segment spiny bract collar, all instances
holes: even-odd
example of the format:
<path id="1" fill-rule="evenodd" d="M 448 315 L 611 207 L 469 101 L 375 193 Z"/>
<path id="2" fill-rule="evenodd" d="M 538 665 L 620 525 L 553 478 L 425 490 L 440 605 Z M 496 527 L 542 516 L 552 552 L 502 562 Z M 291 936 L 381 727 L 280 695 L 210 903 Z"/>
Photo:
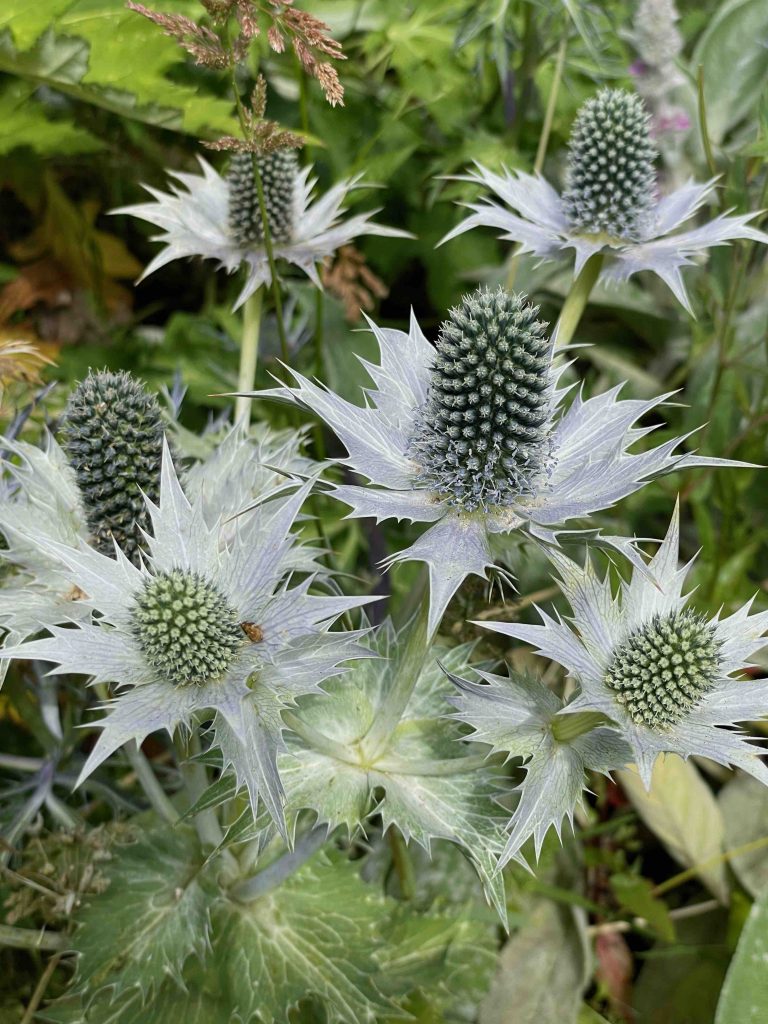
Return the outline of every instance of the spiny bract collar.
<path id="1" fill-rule="evenodd" d="M 114 373 L 105 370 L 89 374 L 72 392 L 64 414 L 62 426 L 62 446 L 74 471 L 85 509 L 87 521 L 95 547 L 104 554 L 113 555 L 113 539 L 128 557 L 136 562 L 141 541 L 140 525 L 146 524 L 145 495 L 154 501 L 158 498 L 163 436 L 163 417 L 156 399 L 145 391 L 141 383 L 125 371 Z"/>
<path id="2" fill-rule="evenodd" d="M 136 599 L 132 613 L 134 634 L 149 664 L 167 681 L 175 685 L 200 684 L 219 678 L 226 672 L 246 637 L 239 624 L 237 613 L 219 589 L 201 575 L 187 570 L 175 569 L 160 573 L 149 580 Z"/>
<path id="3" fill-rule="evenodd" d="M 505 504 L 529 490 L 533 479 L 542 471 L 549 453 L 547 434 L 550 423 L 551 387 L 551 344 L 546 334 L 547 324 L 536 319 L 539 308 L 526 303 L 523 296 L 509 294 L 503 289 L 481 288 L 464 298 L 442 326 L 431 374 L 429 395 L 412 444 L 412 456 L 424 467 L 421 481 L 468 512 Z"/>
<path id="4" fill-rule="evenodd" d="M 290 240 L 293 232 L 293 211 L 298 163 L 295 151 L 282 149 L 257 158 L 270 234 L 273 242 L 285 242 Z M 253 168 L 253 156 L 249 153 L 238 153 L 233 156 L 227 176 L 229 191 L 229 226 L 235 241 L 243 247 L 264 243 L 264 233 L 257 188 Z"/>
<path id="5" fill-rule="evenodd" d="M 689 609 L 662 616 L 658 615 L 634 632 L 618 647 L 606 672 L 605 681 L 635 723 L 655 729 L 663 729 L 681 720 L 714 685 L 717 679 L 720 647 L 713 628 L 704 618 Z"/>
<path id="6" fill-rule="evenodd" d="M 583 105 L 574 123 L 569 144 L 567 179 L 568 187 L 562 198 L 564 211 L 572 230 L 588 234 L 600 234 L 632 240 L 641 237 L 655 203 L 656 175 L 654 168 L 656 149 L 650 138 L 650 118 L 639 96 L 622 90 L 604 89 Z"/>

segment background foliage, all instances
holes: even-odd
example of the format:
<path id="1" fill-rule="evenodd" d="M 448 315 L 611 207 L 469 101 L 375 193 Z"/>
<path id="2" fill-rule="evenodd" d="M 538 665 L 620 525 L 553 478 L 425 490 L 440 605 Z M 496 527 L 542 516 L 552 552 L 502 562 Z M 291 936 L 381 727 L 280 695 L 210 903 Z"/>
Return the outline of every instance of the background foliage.
<path id="1" fill-rule="evenodd" d="M 311 862 L 274 910 L 300 943 L 308 917 L 348 906 L 324 950 L 309 933 L 306 947 L 344 967 L 356 1019 L 386 1018 L 395 998 L 422 1022 L 478 1020 L 480 1024 L 645 1021 L 659 1024 L 737 1024 L 768 1019 L 765 949 L 768 930 L 768 798 L 758 784 L 705 763 L 665 761 L 648 795 L 631 775 L 599 784 L 575 838 L 548 847 L 536 878 L 508 868 L 510 938 L 504 939 L 467 865 L 450 844 L 437 844 L 434 861 L 412 852 L 412 890 L 405 893 L 389 847 L 374 835 L 360 876 L 361 849 Z M 162 186 L 166 168 L 191 169 L 202 139 L 237 132 L 231 103 L 218 77 L 191 64 L 171 40 L 115 0 L 5 0 L 0 11 L 0 363 L 3 422 L 33 441 L 62 408 L 70 386 L 92 366 L 131 369 L 157 388 L 187 388 L 180 419 L 195 430 L 223 411 L 236 380 L 239 321 L 229 310 L 238 284 L 197 263 L 172 265 L 133 288 L 155 248 L 140 223 L 107 212 L 141 196 L 140 183 Z M 570 280 L 559 268 L 512 258 L 509 246 L 480 230 L 434 248 L 461 215 L 454 202 L 470 195 L 467 185 L 450 179 L 473 162 L 532 169 L 560 46 L 567 54 L 544 166 L 549 179 L 559 181 L 569 128 L 578 107 L 602 83 L 630 85 L 632 3 L 521 0 L 314 0 L 300 5 L 325 19 L 344 46 L 345 107 L 333 110 L 290 58 L 258 54 L 271 89 L 268 116 L 309 135 L 304 156 L 314 162 L 322 184 L 359 173 L 380 186 L 381 220 L 413 232 L 415 240 L 358 243 L 370 275 L 364 282 L 379 323 L 404 327 L 412 306 L 431 338 L 449 306 L 478 281 L 513 281 L 554 321 Z M 690 271 L 695 321 L 652 279 L 595 294 L 577 333 L 576 368 L 594 394 L 625 380 L 632 397 L 678 392 L 657 418 L 659 439 L 694 429 L 701 453 L 766 462 L 768 258 L 756 245 L 740 244 L 714 251 L 705 270 Z M 94 796 L 80 811 L 97 832 L 58 834 L 69 812 L 30 816 L 38 828 L 13 860 L 14 822 L 29 793 L 10 762 L 52 749 L 39 684 L 21 671 L 10 677 L 0 697 L 0 747 L 7 752 L 3 809 L 7 845 L 0 890 L 9 922 L 66 924 L 91 893 L 126 884 L 119 873 L 147 865 L 133 905 L 122 900 L 103 926 L 128 932 L 188 868 L 183 834 L 165 854 L 168 870 L 154 876 L 136 837 L 127 861 L 109 853 L 128 827 L 118 821 L 138 801 L 125 768 L 117 807 Z M 674 182 L 719 172 L 722 208 L 760 209 L 768 189 L 768 6 L 761 0 L 682 0 L 680 27 L 685 43 L 676 97 L 691 123 L 665 155 L 664 173 Z M 751 470 L 668 476 L 599 518 L 607 533 L 661 537 L 676 493 L 681 492 L 684 557 L 702 548 L 694 573 L 702 610 L 732 609 L 764 589 L 768 574 L 768 527 L 762 474 Z M 289 280 L 294 365 L 355 399 L 366 376 L 353 357 L 375 352 L 346 284 L 318 304 L 309 284 Z M 320 507 L 322 529 L 360 591 L 393 592 L 393 614 L 405 616 L 413 570 L 382 576 L 376 561 L 402 543 L 402 532 L 340 521 L 337 506 Z M 48 996 L 62 991 L 72 971 L 55 953 L 0 951 L 0 1021 L 22 1019 L 43 975 Z M 287 957 L 264 923 L 244 917 L 218 925 L 231 933 L 227 950 L 259 948 L 265 975 L 284 972 L 296 1005 L 291 1021 L 321 1022 L 325 1011 L 303 999 L 303 980 L 318 966 Z M 555 594 L 545 563 L 516 554 L 518 588 L 502 611 L 516 618 Z M 196 920 L 195 895 L 186 890 L 183 921 L 166 921 L 163 941 L 204 942 L 209 922 Z M 486 595 L 468 583 L 450 609 L 448 626 L 458 641 L 477 638 L 464 621 Z M 167 1012 L 203 1023 L 222 1019 L 218 993 L 204 992 L 184 1006 L 171 998 Z M 276 331 L 268 321 L 260 383 L 278 371 Z M 96 934 L 78 969 L 110 977 Z M 61 1005 L 50 1020 L 101 1020 L 99 1008 Z M 58 751 L 49 764 L 61 800 L 73 774 Z M 318 369 L 307 340 L 321 316 L 326 365 Z M 528 654 L 501 649 L 486 637 L 486 649 L 524 668 Z M 124 953 L 135 969 L 147 970 L 140 936 Z M 194 0 L 164 0 L 163 10 L 199 15 Z M 27 362 L 1 360 L 9 343 L 24 342 Z M 286 425 L 286 412 L 264 405 L 258 414 L 278 427 Z M 355 953 L 361 932 L 378 935 L 372 952 Z M 700 84 L 711 148 L 702 145 Z M 64 703 L 68 754 L 78 747 Z M 142 1010 L 126 1006 L 120 1020 L 142 1020 Z"/>

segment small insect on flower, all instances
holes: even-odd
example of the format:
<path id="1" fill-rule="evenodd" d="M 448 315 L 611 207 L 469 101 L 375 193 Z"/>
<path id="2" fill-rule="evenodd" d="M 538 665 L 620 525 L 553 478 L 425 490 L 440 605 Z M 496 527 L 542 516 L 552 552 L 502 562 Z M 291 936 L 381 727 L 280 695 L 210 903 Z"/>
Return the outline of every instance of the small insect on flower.
<path id="1" fill-rule="evenodd" d="M 145 269 L 142 279 L 176 259 L 196 256 L 216 260 L 230 275 L 244 265 L 247 271 L 246 282 L 235 303 L 236 310 L 262 285 L 272 282 L 257 187 L 250 152 L 233 156 L 226 176 L 221 175 L 203 159 L 199 158 L 202 174 L 172 173 L 177 182 L 168 193 L 145 186 L 155 201 L 126 206 L 111 212 L 136 216 L 162 229 L 153 239 L 165 245 Z M 319 199 L 313 199 L 316 182 L 311 167 L 299 168 L 295 152 L 281 149 L 257 158 L 267 218 L 275 258 L 297 265 L 319 289 L 322 287 L 317 265 L 358 236 L 410 237 L 407 232 L 372 222 L 375 210 L 343 219 L 344 203 L 350 191 L 359 186 L 360 177 L 339 182 Z"/>
<path id="2" fill-rule="evenodd" d="M 646 401 L 620 401 L 620 387 L 588 400 L 578 392 L 567 408 L 564 401 L 569 389 L 558 388 L 559 369 L 553 367 L 553 345 L 546 326 L 524 296 L 479 288 L 451 311 L 433 348 L 413 317 L 409 333 L 371 326 L 381 351 L 381 364 L 363 363 L 375 386 L 366 390 L 367 405 L 356 406 L 292 370 L 297 386 L 264 392 L 261 396 L 289 399 L 318 414 L 336 433 L 349 453 L 344 463 L 371 483 L 333 486 L 334 495 L 352 508 L 351 516 L 406 520 L 432 524 L 413 545 L 387 559 L 387 564 L 415 559 L 428 563 L 431 588 L 430 630 L 434 632 L 450 599 L 469 574 L 483 576 L 493 564 L 492 537 L 519 529 L 543 544 L 557 545 L 556 530 L 569 521 L 609 507 L 661 474 L 685 467 L 738 464 L 676 452 L 684 437 L 633 454 L 630 448 L 650 431 L 636 423 L 670 395 Z M 630 557 L 640 558 L 630 543 L 620 538 L 602 537 Z"/>
<path id="3" fill-rule="evenodd" d="M 687 607 L 688 597 L 681 592 L 691 564 L 678 568 L 679 517 L 677 509 L 666 536 L 644 573 L 636 569 L 614 598 L 608 575 L 600 579 L 588 558 L 583 568 L 556 551 L 550 554 L 573 612 L 571 624 L 539 612 L 543 625 L 485 622 L 482 626 L 535 645 L 538 653 L 561 664 L 580 686 L 580 693 L 566 706 L 563 717 L 598 712 L 617 726 L 647 787 L 655 760 L 660 753 L 707 757 L 723 765 L 739 767 L 768 785 L 768 768 L 760 758 L 765 751 L 749 742 L 752 737 L 734 728 L 739 723 L 768 717 L 768 681 L 738 678 L 750 665 L 750 658 L 765 645 L 768 611 L 750 615 L 749 603 L 725 618 L 708 619 Z"/>
<path id="4" fill-rule="evenodd" d="M 147 501 L 152 534 L 147 539 L 147 563 L 132 564 L 117 547 L 110 558 L 89 546 L 71 547 L 31 530 L 28 536 L 87 597 L 83 601 L 94 617 L 69 629 L 49 625 L 49 637 L 2 649 L 0 659 L 37 658 L 54 664 L 53 673 L 90 674 L 94 683 L 116 683 L 120 693 L 105 705 L 100 736 L 83 769 L 83 779 L 129 739 L 139 742 L 154 731 L 189 727 L 200 712 L 213 717 L 213 741 L 239 785 L 247 788 L 254 811 L 261 799 L 281 829 L 283 792 L 275 760 L 284 747 L 281 711 L 336 673 L 341 662 L 371 654 L 357 644 L 361 631 L 331 632 L 330 627 L 339 615 L 371 599 L 310 594 L 313 577 L 291 586 L 291 574 L 297 563 L 296 548 L 302 546 L 291 530 L 311 485 L 292 486 L 282 500 L 269 500 L 236 519 L 236 527 L 220 518 L 208 526 L 201 494 L 191 504 L 181 489 L 167 444 L 164 449 L 158 503 Z"/>
<path id="5" fill-rule="evenodd" d="M 680 270 L 709 249 L 740 238 L 768 244 L 768 235 L 749 225 L 756 212 L 740 215 L 721 214 L 701 226 L 678 231 L 712 196 L 717 179 L 701 184 L 689 183 L 661 198 L 654 166 L 656 150 L 651 138 L 650 117 L 640 97 L 624 90 L 604 89 L 582 106 L 571 131 L 565 190 L 561 196 L 542 176 L 507 170 L 497 175 L 481 165 L 459 179 L 484 186 L 496 196 L 465 204 L 472 213 L 443 238 L 440 244 L 478 226 L 501 229 L 501 238 L 521 244 L 520 252 L 555 260 L 571 248 L 575 253 L 575 274 L 579 273 L 588 259 L 598 254 L 605 259 L 601 272 L 603 282 L 620 282 L 645 269 L 659 275 L 687 311 L 692 312 Z"/>

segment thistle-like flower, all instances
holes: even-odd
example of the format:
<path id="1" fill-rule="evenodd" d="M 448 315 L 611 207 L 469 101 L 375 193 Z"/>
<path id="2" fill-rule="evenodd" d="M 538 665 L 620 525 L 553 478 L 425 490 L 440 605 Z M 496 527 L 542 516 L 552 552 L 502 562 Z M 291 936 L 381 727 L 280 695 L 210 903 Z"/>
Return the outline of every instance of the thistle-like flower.
<path id="1" fill-rule="evenodd" d="M 159 485 L 163 438 L 163 417 L 156 398 L 144 390 L 140 382 L 124 371 L 116 373 L 103 371 L 89 374 L 71 393 L 62 423 L 63 448 L 74 471 L 93 544 L 101 553 L 112 554 L 115 542 L 129 558 L 136 561 L 140 547 L 142 526 L 146 521 L 145 496 L 156 501 Z"/>
<path id="2" fill-rule="evenodd" d="M 615 597 L 607 574 L 601 580 L 588 559 L 583 569 L 557 551 L 550 554 L 574 614 L 569 623 L 540 612 L 543 625 L 485 622 L 483 626 L 535 645 L 538 653 L 563 665 L 580 686 L 580 693 L 567 705 L 564 714 L 577 718 L 582 713 L 600 713 L 617 726 L 647 787 L 659 753 L 706 757 L 723 765 L 739 767 L 768 785 L 768 769 L 761 759 L 763 751 L 749 742 L 750 736 L 733 728 L 738 723 L 768 717 L 768 681 L 737 678 L 749 666 L 752 655 L 765 645 L 764 634 L 768 628 L 768 611 L 750 615 L 749 603 L 725 618 L 708 619 L 687 607 L 688 595 L 681 593 L 690 565 L 678 567 L 679 525 L 677 510 L 666 536 L 644 574 L 636 569 Z"/>
<path id="3" fill-rule="evenodd" d="M 649 401 L 619 400 L 620 387 L 588 400 L 577 394 L 567 409 L 563 403 L 568 389 L 559 389 L 545 326 L 523 297 L 480 288 L 451 312 L 434 349 L 413 318 L 409 333 L 371 326 L 381 351 L 381 365 L 363 363 L 376 386 L 367 390 L 368 405 L 358 407 L 291 370 L 297 386 L 269 391 L 264 395 L 293 401 L 316 413 L 334 430 L 349 452 L 345 464 L 370 481 L 370 486 L 334 485 L 333 494 L 352 508 L 351 516 L 405 519 L 432 525 L 412 546 L 390 557 L 388 564 L 414 559 L 428 563 L 431 586 L 430 630 L 435 630 L 450 599 L 469 574 L 484 575 L 493 562 L 492 536 L 521 529 L 545 544 L 557 544 L 556 530 L 570 520 L 610 507 L 654 477 L 685 467 L 736 463 L 675 452 L 684 437 L 635 454 L 629 449 L 653 429 L 635 426 L 638 420 L 670 396 L 664 395 Z M 633 556 L 631 542 L 606 536 L 602 540 Z"/>
<path id="4" fill-rule="evenodd" d="M 198 256 L 215 260 L 230 274 L 244 264 L 247 269 L 246 282 L 235 303 L 236 309 L 262 285 L 271 281 L 258 195 L 250 153 L 234 156 L 227 176 L 222 176 L 200 157 L 202 174 L 172 173 L 178 184 L 172 185 L 169 194 L 145 185 L 154 201 L 123 207 L 112 212 L 130 214 L 158 226 L 162 232 L 153 239 L 165 245 L 145 269 L 142 279 L 176 259 Z M 342 220 L 343 203 L 360 178 L 341 181 L 318 200 L 312 200 L 316 181 L 311 175 L 311 167 L 299 168 L 294 152 L 279 151 L 257 158 L 275 259 L 291 262 L 305 272 L 319 289 L 322 285 L 316 265 L 358 236 L 410 237 L 406 232 L 372 222 L 377 209 Z"/>
<path id="5" fill-rule="evenodd" d="M 206 525 L 200 499 L 190 504 L 180 487 L 169 451 L 164 447 L 159 504 L 148 502 L 152 533 L 148 538 L 149 567 L 131 563 L 118 548 L 113 559 L 83 545 L 79 550 L 53 541 L 43 533 L 29 538 L 61 566 L 61 572 L 81 593 L 94 618 L 70 628 L 50 627 L 51 636 L 0 651 L 1 658 L 36 658 L 55 664 L 54 673 L 89 674 L 95 683 L 116 683 L 121 693 L 105 705 L 100 736 L 82 771 L 83 779 L 129 739 L 140 742 L 151 732 L 191 726 L 197 715 L 213 713 L 213 736 L 226 768 L 231 767 L 238 785 L 247 787 L 254 810 L 260 798 L 282 828 L 282 789 L 276 765 L 277 754 L 284 749 L 281 711 L 302 694 L 312 692 L 347 659 L 369 655 L 357 643 L 360 631 L 332 632 L 328 628 L 340 614 L 370 599 L 311 595 L 311 577 L 294 586 L 289 585 L 297 541 L 291 530 L 309 488 L 305 484 L 283 503 L 270 502 L 237 519 L 237 529 L 221 544 L 222 521 Z"/>
<path id="6" fill-rule="evenodd" d="M 660 276 L 687 311 L 692 311 L 680 270 L 711 248 L 739 238 L 768 244 L 768 235 L 748 224 L 757 214 L 736 215 L 722 214 L 701 226 L 677 232 L 707 201 L 715 189 L 716 179 L 703 184 L 689 183 L 660 199 L 653 164 L 655 149 L 650 137 L 649 117 L 639 97 L 623 90 L 604 89 L 582 106 L 572 130 L 564 194 L 560 195 L 543 177 L 512 170 L 497 175 L 481 165 L 459 179 L 486 186 L 502 203 L 488 197 L 465 205 L 473 212 L 442 239 L 443 243 L 475 227 L 492 227 L 502 230 L 501 238 L 520 243 L 521 249 L 545 260 L 558 258 L 565 250 L 574 249 L 576 275 L 592 255 L 602 254 L 606 259 L 601 274 L 603 281 L 623 282 L 639 271 L 648 270 Z"/>

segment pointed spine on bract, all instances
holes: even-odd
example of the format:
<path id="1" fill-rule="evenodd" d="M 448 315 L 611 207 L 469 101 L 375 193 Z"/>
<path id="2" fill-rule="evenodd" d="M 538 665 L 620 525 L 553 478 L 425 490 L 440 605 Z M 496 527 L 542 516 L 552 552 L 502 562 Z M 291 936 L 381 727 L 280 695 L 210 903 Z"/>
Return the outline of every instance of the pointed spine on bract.
<path id="1" fill-rule="evenodd" d="M 141 545 L 141 526 L 146 523 L 146 505 L 144 495 L 156 502 L 158 496 L 163 438 L 163 418 L 157 399 L 146 392 L 139 381 L 124 371 L 113 373 L 105 370 L 89 374 L 71 393 L 62 422 L 62 445 L 77 480 L 94 546 L 104 554 L 114 555 L 113 538 L 127 557 L 136 562 Z"/>
<path id="2" fill-rule="evenodd" d="M 573 231 L 589 234 L 606 234 L 612 238 L 639 239 L 648 225 L 656 199 L 656 175 L 654 164 L 657 152 L 650 136 L 650 117 L 640 97 L 623 90 L 604 89 L 582 106 L 573 125 L 570 141 L 566 191 L 563 195 L 564 211 Z"/>
<path id="3" fill-rule="evenodd" d="M 281 149 L 256 158 L 261 180 L 268 226 L 271 238 L 274 242 L 288 242 L 292 236 L 294 203 L 299 158 L 294 150 Z M 237 153 L 232 157 L 227 175 L 229 195 L 229 228 L 236 243 L 244 247 L 262 244 L 265 240 L 257 187 L 253 167 L 253 156 L 249 153 Z"/>
<path id="4" fill-rule="evenodd" d="M 523 296 L 508 293 L 503 289 L 481 288 L 462 299 L 441 328 L 431 375 L 429 394 L 410 447 L 412 456 L 424 467 L 421 481 L 467 512 L 503 505 L 531 490 L 534 479 L 545 469 L 550 450 L 548 434 L 551 416 L 551 343 L 547 335 L 547 324 L 537 319 L 538 308 L 528 304 Z"/>

